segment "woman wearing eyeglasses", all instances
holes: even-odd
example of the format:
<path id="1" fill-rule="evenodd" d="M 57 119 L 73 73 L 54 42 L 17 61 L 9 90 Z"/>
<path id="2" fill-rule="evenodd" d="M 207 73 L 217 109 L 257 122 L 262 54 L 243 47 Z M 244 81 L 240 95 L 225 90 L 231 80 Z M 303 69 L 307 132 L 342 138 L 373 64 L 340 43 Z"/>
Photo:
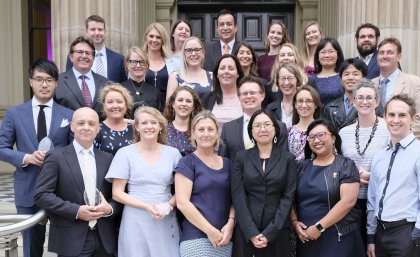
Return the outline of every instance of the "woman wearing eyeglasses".
<path id="1" fill-rule="evenodd" d="M 273 114 L 267 110 L 257 110 L 252 116 L 248 125 L 248 135 L 256 143 L 253 148 L 237 153 L 232 170 L 232 199 L 236 214 L 237 225 L 233 251 L 233 256 L 249 257 L 256 256 L 285 256 L 292 256 L 289 237 L 290 231 L 290 212 L 294 198 L 296 186 L 296 165 L 294 156 L 277 146 L 280 131 L 279 126 Z"/>
<path id="2" fill-rule="evenodd" d="M 305 148 L 305 160 L 299 164 L 296 192 L 295 208 L 292 212 L 291 218 L 292 224 L 299 238 L 297 246 L 297 257 L 310 257 L 314 256 L 331 257 L 365 257 L 363 243 L 360 233 L 360 225 L 361 211 L 356 204 L 359 187 L 359 172 L 354 162 L 350 159 L 341 155 L 341 148 L 342 142 L 337 130 L 327 121 L 319 119 L 309 124 L 307 132 L 307 142 Z"/>
<path id="3" fill-rule="evenodd" d="M 356 83 L 367 76 L 367 65 L 361 60 L 357 58 L 351 58 L 345 60 L 341 66 L 339 70 L 339 75 L 341 79 L 342 86 L 344 90 L 344 94 L 333 101 L 327 104 L 324 109 L 322 116 L 333 124 L 339 130 L 344 127 L 354 123 L 357 118 L 358 114 L 354 107 L 354 99 L 353 90 Z M 383 110 L 382 105 L 378 105 L 376 109 L 377 115 L 381 117 L 383 116 Z"/>
<path id="4" fill-rule="evenodd" d="M 147 82 L 146 83 L 145 77 L 148 70 L 149 64 L 148 58 L 144 51 L 138 47 L 134 46 L 128 50 L 125 58 L 125 62 L 126 68 L 128 72 L 128 80 L 122 83 L 123 86 L 128 89 L 134 101 L 134 105 L 131 112 L 127 116 L 127 118 L 133 119 L 135 110 L 141 106 L 150 106 L 160 110 L 164 108 L 160 104 L 160 94 L 159 90 Z"/>
<path id="5" fill-rule="evenodd" d="M 168 85 L 166 98 L 166 102 L 167 102 L 177 87 L 182 86 L 187 86 L 193 89 L 197 93 L 200 98 L 202 98 L 204 94 L 211 92 L 212 88 L 212 82 L 213 80 L 212 73 L 203 69 L 204 57 L 204 47 L 200 39 L 196 37 L 191 37 L 186 39 L 182 47 L 181 65 L 179 72 L 173 72 L 170 76 L 168 81 Z"/>
<path id="6" fill-rule="evenodd" d="M 280 90 L 283 96 L 278 100 L 268 105 L 267 109 L 271 110 L 275 115 L 275 117 L 285 123 L 288 129 L 292 126 L 293 102 L 293 97 L 297 89 L 302 85 L 306 83 L 306 77 L 303 72 L 296 64 L 292 63 L 287 63 L 280 66 L 277 69 L 275 80 L 277 84 L 276 85 Z"/>
<path id="7" fill-rule="evenodd" d="M 321 100 L 324 105 L 334 100 L 339 97 L 344 93 L 338 73 L 339 68 L 344 60 L 343 52 L 340 45 L 336 39 L 332 38 L 323 38 L 320 42 L 316 49 L 314 58 L 315 66 L 315 74 L 310 76 L 309 79 L 310 84 L 314 86 L 318 91 L 321 97 Z"/>
<path id="8" fill-rule="evenodd" d="M 362 79 L 355 84 L 353 106 L 357 112 L 356 121 L 352 124 L 341 129 L 340 133 L 343 143 L 346 147 L 342 147 L 343 155 L 352 159 L 356 164 L 359 170 L 360 180 L 360 188 L 357 203 L 362 210 L 362 219 L 361 234 L 364 241 L 364 247 L 366 243 L 367 234 L 366 229 L 367 192 L 370 175 L 371 165 L 373 157 L 378 151 L 386 147 L 389 141 L 389 133 L 385 121 L 376 114 L 375 109 L 380 105 L 380 95 L 379 90 L 373 82 L 367 79 Z"/>

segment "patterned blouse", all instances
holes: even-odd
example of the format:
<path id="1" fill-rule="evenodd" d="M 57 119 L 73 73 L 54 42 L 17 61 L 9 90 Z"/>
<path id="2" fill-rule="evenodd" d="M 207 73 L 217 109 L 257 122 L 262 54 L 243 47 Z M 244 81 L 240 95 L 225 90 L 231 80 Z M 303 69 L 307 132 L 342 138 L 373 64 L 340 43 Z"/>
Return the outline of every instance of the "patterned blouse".
<path id="1" fill-rule="evenodd" d="M 101 150 L 115 155 L 118 150 L 123 147 L 131 144 L 133 140 L 133 128 L 132 124 L 127 124 L 127 128 L 121 131 L 116 131 L 112 129 L 105 125 L 102 121 L 100 124 L 100 129 L 98 134 L 94 142 L 94 147 Z"/>
<path id="2" fill-rule="evenodd" d="M 289 150 L 295 157 L 297 161 L 303 160 L 305 156 L 304 154 L 304 150 L 307 138 L 306 131 L 299 131 L 296 126 L 295 124 L 288 129 L 288 134 Z"/>
<path id="3" fill-rule="evenodd" d="M 190 140 L 186 131 L 180 131 L 175 128 L 172 122 L 169 122 L 167 126 L 167 145 L 177 148 L 180 152 L 182 156 L 192 153 L 195 149 L 192 145 Z"/>

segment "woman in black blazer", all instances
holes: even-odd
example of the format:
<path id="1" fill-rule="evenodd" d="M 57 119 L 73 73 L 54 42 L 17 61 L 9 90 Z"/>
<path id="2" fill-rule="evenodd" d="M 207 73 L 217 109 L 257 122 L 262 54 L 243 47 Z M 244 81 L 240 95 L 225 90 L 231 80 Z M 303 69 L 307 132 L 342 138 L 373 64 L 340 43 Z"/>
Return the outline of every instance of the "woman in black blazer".
<path id="1" fill-rule="evenodd" d="M 292 256 L 289 237 L 290 231 L 290 212 L 293 201 L 296 184 L 296 165 L 294 156 L 276 145 L 279 134 L 279 126 L 272 113 L 266 110 L 259 110 L 252 115 L 248 127 L 248 134 L 255 143 L 253 148 L 237 153 L 232 170 L 231 180 L 232 198 L 236 214 L 237 225 L 235 233 L 233 256 L 252 257 L 260 257 Z"/>

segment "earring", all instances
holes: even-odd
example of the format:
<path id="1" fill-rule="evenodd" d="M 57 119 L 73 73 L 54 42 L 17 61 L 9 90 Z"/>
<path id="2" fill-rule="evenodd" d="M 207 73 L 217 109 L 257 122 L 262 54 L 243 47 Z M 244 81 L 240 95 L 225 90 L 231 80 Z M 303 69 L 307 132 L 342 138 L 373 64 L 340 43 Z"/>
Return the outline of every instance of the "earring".
<path id="1" fill-rule="evenodd" d="M 162 134 L 162 130 L 160 130 L 159 133 L 160 136 Z"/>
<path id="2" fill-rule="evenodd" d="M 255 142 L 253 138 L 251 140 L 252 144 L 255 144 Z"/>
<path id="3" fill-rule="evenodd" d="M 337 148 L 336 150 L 335 144 L 334 142 L 333 147 L 332 153 L 335 155 L 338 155 Z"/>
<path id="4" fill-rule="evenodd" d="M 274 140 L 274 144 L 278 143 L 277 142 L 277 137 L 275 135 L 273 142 Z"/>
<path id="5" fill-rule="evenodd" d="M 311 156 L 311 158 L 309 159 L 313 160 L 317 157 L 316 156 L 312 151 Z"/>

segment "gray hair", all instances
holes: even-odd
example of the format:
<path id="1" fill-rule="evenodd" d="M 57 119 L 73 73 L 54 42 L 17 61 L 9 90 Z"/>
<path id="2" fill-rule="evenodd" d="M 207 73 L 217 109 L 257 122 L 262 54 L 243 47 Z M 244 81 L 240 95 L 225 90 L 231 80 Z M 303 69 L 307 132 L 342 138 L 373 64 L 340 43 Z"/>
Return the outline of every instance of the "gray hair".
<path id="1" fill-rule="evenodd" d="M 380 99 L 380 94 L 379 89 L 375 84 L 375 83 L 368 79 L 364 78 L 360 79 L 362 80 L 357 81 L 353 88 L 352 93 L 353 93 L 353 97 L 355 97 L 357 91 L 362 88 L 371 88 L 373 91 L 374 89 L 376 99 Z"/>

